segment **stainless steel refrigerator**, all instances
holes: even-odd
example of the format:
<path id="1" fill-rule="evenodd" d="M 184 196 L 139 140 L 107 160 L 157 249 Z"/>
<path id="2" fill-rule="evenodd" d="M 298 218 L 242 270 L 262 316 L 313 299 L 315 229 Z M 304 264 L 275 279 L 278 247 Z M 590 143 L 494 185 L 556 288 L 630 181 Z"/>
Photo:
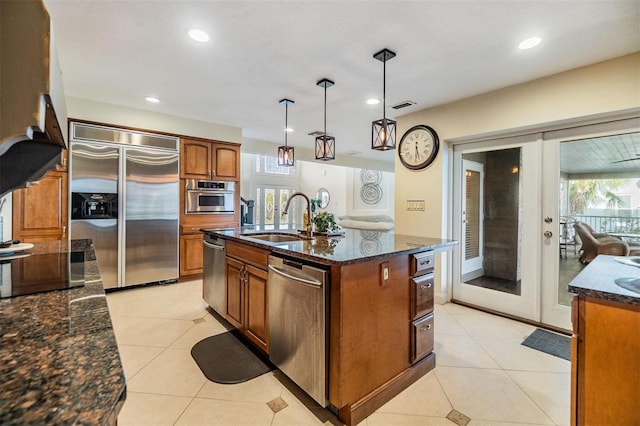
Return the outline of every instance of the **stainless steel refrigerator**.
<path id="1" fill-rule="evenodd" d="M 178 138 L 168 136 L 126 131 L 81 123 L 72 123 L 70 149 L 70 239 L 92 238 L 105 289 L 157 282 L 166 282 L 176 280 L 178 276 L 179 165 Z"/>

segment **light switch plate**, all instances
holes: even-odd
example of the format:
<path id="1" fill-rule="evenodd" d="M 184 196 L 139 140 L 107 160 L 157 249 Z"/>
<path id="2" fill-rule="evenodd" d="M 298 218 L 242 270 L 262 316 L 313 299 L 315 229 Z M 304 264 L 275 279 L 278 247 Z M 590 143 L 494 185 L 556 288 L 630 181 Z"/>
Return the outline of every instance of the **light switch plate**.
<path id="1" fill-rule="evenodd" d="M 406 209 L 408 211 L 425 211 L 425 201 L 423 200 L 407 200 Z"/>

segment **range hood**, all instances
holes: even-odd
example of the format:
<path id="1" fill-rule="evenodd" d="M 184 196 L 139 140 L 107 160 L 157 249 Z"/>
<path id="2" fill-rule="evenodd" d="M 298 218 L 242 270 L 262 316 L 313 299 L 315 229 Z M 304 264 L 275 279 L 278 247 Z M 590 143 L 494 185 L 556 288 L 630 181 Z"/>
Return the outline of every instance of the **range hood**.
<path id="1" fill-rule="evenodd" d="M 51 30 L 50 18 L 42 1 L 2 0 L 0 4 L 0 197 L 15 188 L 28 186 L 29 182 L 39 179 L 60 162 L 62 152 L 66 147 L 66 107 L 64 103 L 64 93 L 56 50 Z"/>

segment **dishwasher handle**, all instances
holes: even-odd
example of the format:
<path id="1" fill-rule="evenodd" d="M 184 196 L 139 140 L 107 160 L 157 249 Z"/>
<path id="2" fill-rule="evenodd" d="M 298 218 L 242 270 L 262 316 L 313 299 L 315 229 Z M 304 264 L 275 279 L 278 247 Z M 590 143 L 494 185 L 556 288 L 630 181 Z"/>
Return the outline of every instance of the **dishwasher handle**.
<path id="1" fill-rule="evenodd" d="M 223 251 L 225 248 L 225 247 L 221 245 L 217 245 L 206 242 L 208 241 L 203 241 L 204 245 L 210 248 L 217 250 Z"/>
<path id="2" fill-rule="evenodd" d="M 283 270 L 272 265 L 268 265 L 268 267 L 271 271 L 287 278 L 306 285 L 314 287 L 320 287 L 324 284 L 318 280 L 308 279 L 288 274 Z"/>

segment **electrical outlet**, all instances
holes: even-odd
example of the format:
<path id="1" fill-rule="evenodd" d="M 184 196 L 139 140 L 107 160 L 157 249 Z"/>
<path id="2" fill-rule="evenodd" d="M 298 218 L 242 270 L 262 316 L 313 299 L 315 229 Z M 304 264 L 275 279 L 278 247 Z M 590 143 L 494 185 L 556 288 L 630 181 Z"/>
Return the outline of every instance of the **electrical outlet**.
<path id="1" fill-rule="evenodd" d="M 388 261 L 380 264 L 380 286 L 383 287 L 387 285 L 388 285 L 390 276 L 390 270 Z"/>

